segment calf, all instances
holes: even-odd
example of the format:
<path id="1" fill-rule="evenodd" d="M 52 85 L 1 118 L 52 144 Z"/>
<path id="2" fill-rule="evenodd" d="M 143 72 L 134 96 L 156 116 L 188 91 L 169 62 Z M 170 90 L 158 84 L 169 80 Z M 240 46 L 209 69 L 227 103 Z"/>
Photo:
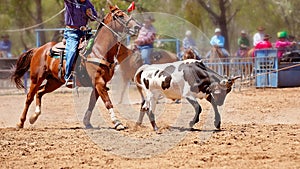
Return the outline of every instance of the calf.
<path id="1" fill-rule="evenodd" d="M 191 103 L 195 110 L 195 115 L 193 119 L 190 123 L 191 128 L 195 123 L 199 122 L 199 116 L 202 110 L 196 98 L 200 99 L 204 98 L 212 104 L 215 114 L 215 119 L 214 124 L 217 129 L 220 129 L 221 121 L 217 106 L 223 105 L 226 95 L 231 91 L 231 87 L 236 79 L 240 77 L 235 77 L 230 79 L 226 79 L 212 70 L 205 66 L 201 60 L 188 59 L 187 60 L 164 64 L 144 65 L 137 70 L 134 79 L 139 90 L 143 90 L 145 92 L 146 96 L 142 103 L 140 114 L 137 124 L 140 125 L 146 112 L 155 131 L 158 130 L 155 120 L 154 114 L 156 103 L 161 94 L 170 99 L 177 99 L 186 98 L 190 104 Z"/>

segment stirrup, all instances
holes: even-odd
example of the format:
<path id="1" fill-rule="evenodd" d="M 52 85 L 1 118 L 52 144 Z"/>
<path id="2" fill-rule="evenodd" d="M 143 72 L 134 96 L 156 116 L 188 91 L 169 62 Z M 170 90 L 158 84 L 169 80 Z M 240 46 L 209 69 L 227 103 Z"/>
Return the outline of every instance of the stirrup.
<path id="1" fill-rule="evenodd" d="M 71 87 L 72 89 L 73 85 L 75 88 L 75 83 L 73 73 L 72 71 L 70 75 L 65 81 L 65 82 L 64 86 L 67 87 Z"/>

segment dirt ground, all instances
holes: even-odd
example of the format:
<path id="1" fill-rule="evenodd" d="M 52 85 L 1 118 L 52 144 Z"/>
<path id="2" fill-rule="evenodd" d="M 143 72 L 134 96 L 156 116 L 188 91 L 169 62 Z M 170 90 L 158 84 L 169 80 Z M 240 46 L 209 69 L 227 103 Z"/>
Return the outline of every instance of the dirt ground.
<path id="1" fill-rule="evenodd" d="M 0 168 L 131 168 L 273 168 L 300 168 L 300 88 L 266 89 L 249 88 L 240 92 L 236 91 L 231 92 L 227 97 L 225 105 L 221 107 L 221 114 L 222 120 L 221 131 L 215 131 L 210 124 L 214 122 L 208 119 L 212 113 L 206 101 L 199 101 L 203 107 L 200 123 L 195 125 L 191 132 L 186 126 L 193 115 L 192 109 L 184 99 L 180 105 L 168 100 L 160 100 L 157 109 L 157 121 L 161 129 L 162 134 L 157 134 L 152 131 L 147 119 L 142 127 L 136 128 L 134 124 L 138 116 L 139 98 L 134 88 L 130 88 L 128 100 L 130 104 L 116 105 L 116 114 L 128 128 L 124 131 L 114 131 L 108 119 L 109 115 L 100 100 L 91 119 L 94 129 L 83 129 L 82 118 L 87 105 L 88 91 L 83 90 L 73 94 L 64 90 L 58 92 L 45 95 L 43 101 L 42 114 L 35 124 L 31 125 L 26 121 L 24 129 L 16 130 L 15 126 L 19 119 L 25 100 L 25 94 L 1 94 L 0 99 L 0 146 Z M 35 109 L 33 102 L 28 114 L 28 119 Z"/>

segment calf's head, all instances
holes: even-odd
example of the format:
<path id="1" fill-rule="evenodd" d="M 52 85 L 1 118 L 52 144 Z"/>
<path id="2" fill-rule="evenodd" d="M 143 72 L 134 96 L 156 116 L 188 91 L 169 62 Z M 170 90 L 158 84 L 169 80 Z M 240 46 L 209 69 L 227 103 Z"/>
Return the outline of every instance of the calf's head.
<path id="1" fill-rule="evenodd" d="M 235 80 L 241 77 L 239 76 L 228 79 L 224 79 L 219 82 L 215 82 L 210 85 L 211 93 L 211 94 L 213 98 L 215 103 L 219 106 L 223 105 L 227 94 L 231 91 L 231 88 L 234 83 Z"/>

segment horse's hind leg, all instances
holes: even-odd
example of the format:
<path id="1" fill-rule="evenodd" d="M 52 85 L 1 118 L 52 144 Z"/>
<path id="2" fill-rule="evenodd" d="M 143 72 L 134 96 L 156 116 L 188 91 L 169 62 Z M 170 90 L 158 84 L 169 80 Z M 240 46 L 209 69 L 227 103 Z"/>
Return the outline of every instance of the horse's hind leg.
<path id="1" fill-rule="evenodd" d="M 24 123 L 26 119 L 27 113 L 30 105 L 34 99 L 34 97 L 38 89 L 38 88 L 42 82 L 43 81 L 39 81 L 36 83 L 31 83 L 29 91 L 27 95 L 27 96 L 24 109 L 22 113 L 20 118 L 20 122 L 17 125 L 18 128 L 22 128 L 24 127 Z"/>
<path id="2" fill-rule="evenodd" d="M 37 91 L 36 98 L 36 108 L 35 113 L 31 116 L 29 120 L 30 124 L 33 124 L 37 119 L 41 113 L 41 101 L 42 97 L 44 94 L 52 92 L 61 86 L 63 83 L 55 79 L 47 79 L 47 83 L 39 87 L 39 90 Z"/>

